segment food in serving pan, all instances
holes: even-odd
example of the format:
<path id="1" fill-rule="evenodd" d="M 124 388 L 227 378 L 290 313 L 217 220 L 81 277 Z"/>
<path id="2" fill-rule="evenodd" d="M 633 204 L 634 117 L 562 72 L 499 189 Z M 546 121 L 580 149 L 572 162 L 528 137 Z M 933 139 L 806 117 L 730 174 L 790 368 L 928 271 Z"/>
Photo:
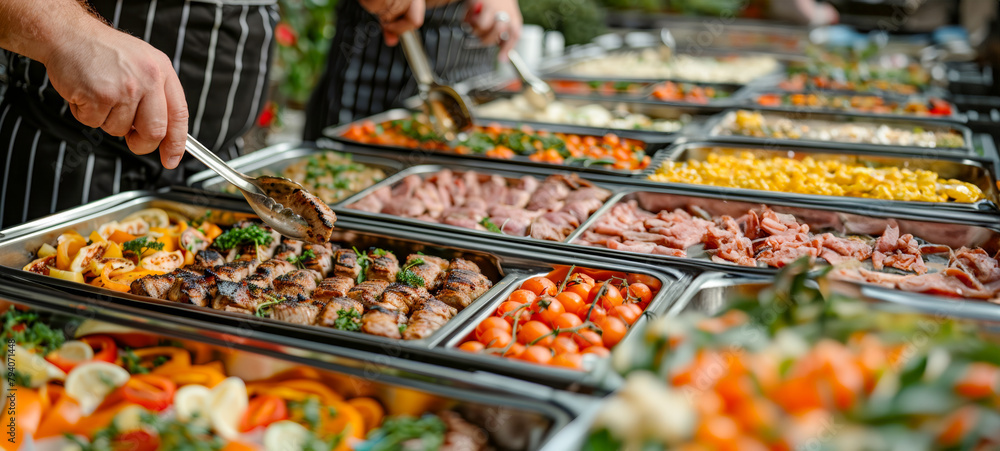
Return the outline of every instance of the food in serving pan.
<path id="1" fill-rule="evenodd" d="M 295 323 L 362 332 L 383 337 L 409 340 L 427 338 L 492 287 L 492 282 L 474 262 L 458 258 L 451 260 L 417 253 L 404 256 L 379 248 L 359 250 L 348 243 L 317 245 L 284 238 L 264 225 L 245 220 L 225 229 L 208 221 L 190 225 L 182 221 L 163 227 L 152 227 L 142 216 L 135 220 L 107 223 L 89 235 L 89 241 L 74 231 L 61 234 L 55 247 L 44 245 L 37 253 L 39 258 L 24 266 L 24 270 L 132 294 Z M 150 209 L 143 215 L 166 217 L 162 210 Z"/>
<path id="2" fill-rule="evenodd" d="M 652 92 L 652 97 L 661 101 L 676 102 L 688 102 L 693 103 L 706 104 L 711 101 L 731 97 L 728 91 L 710 86 L 703 86 L 687 83 L 678 83 L 667 81 L 655 86 Z"/>
<path id="3" fill-rule="evenodd" d="M 779 84 L 780 89 L 795 91 L 820 89 L 864 92 L 879 91 L 907 95 L 915 94 L 925 89 L 931 80 L 931 75 L 929 71 L 916 62 L 910 62 L 904 55 L 897 55 L 893 57 L 875 58 L 879 48 L 872 46 L 861 51 L 831 51 L 814 46 L 807 49 L 806 53 L 810 56 L 808 63 L 794 63 L 789 65 L 786 79 Z"/>
<path id="4" fill-rule="evenodd" d="M 856 143 L 935 148 L 964 148 L 966 144 L 962 134 L 950 128 L 941 127 L 937 130 L 928 130 L 921 126 L 904 127 L 882 123 L 870 122 L 838 122 L 830 120 L 810 119 L 795 119 L 753 111 L 740 110 L 726 115 L 720 124 L 720 134 L 741 135 L 751 137 Z"/>
<path id="5" fill-rule="evenodd" d="M 429 125 L 415 118 L 390 121 L 380 124 L 368 120 L 352 124 L 344 134 L 343 138 L 363 143 L 423 149 L 461 154 L 472 154 L 501 159 L 512 159 L 516 157 L 526 157 L 532 161 L 563 165 L 603 167 L 620 170 L 641 170 L 648 166 L 650 158 L 645 152 L 645 144 L 636 140 L 620 138 L 613 134 L 607 134 L 602 137 L 542 131 L 535 131 L 530 127 L 508 128 L 495 124 L 487 126 L 477 126 L 466 138 L 449 143 L 435 133 Z"/>
<path id="6" fill-rule="evenodd" d="M 831 110 L 866 113 L 918 116 L 947 117 L 953 114 L 951 104 L 946 101 L 937 98 L 923 99 L 919 98 L 903 101 L 899 101 L 871 95 L 856 95 L 852 96 L 817 93 L 800 93 L 788 94 L 767 93 L 756 96 L 755 100 L 758 105 L 768 107 L 788 107 L 800 109 Z"/>
<path id="7" fill-rule="evenodd" d="M 558 267 L 547 275 L 528 279 L 497 308 L 496 312 L 479 323 L 474 331 L 457 348 L 464 351 L 504 357 L 533 363 L 579 370 L 584 369 L 583 356 L 590 354 L 605 358 L 611 349 L 620 342 L 643 313 L 661 287 L 660 281 L 652 276 L 573 267 Z"/>
<path id="8" fill-rule="evenodd" d="M 809 225 L 792 215 L 775 212 L 765 206 L 735 218 L 727 215 L 712 217 L 699 207 L 651 212 L 640 208 L 634 199 L 615 205 L 578 238 L 575 243 L 643 254 L 654 254 L 680 257 L 709 258 L 714 262 L 756 267 L 783 267 L 802 257 L 814 262 L 819 259 L 836 266 L 832 274 L 834 278 L 877 284 L 910 292 L 938 294 L 975 299 L 993 299 L 1000 296 L 1000 262 L 981 248 L 953 248 L 932 243 L 910 234 L 901 234 L 898 226 L 888 224 L 880 235 L 849 235 L 812 230 Z"/>
<path id="9" fill-rule="evenodd" d="M 112 333 L 80 333 L 86 326 L 50 322 L 39 313 L 10 308 L 2 314 L 4 346 L 11 364 L 9 396 L 5 385 L 5 407 L 0 417 L 13 434 L 5 439 L 3 449 L 25 449 L 144 450 L 299 450 L 398 449 L 401 441 L 411 440 L 423 450 L 461 443 L 473 450 L 486 449 L 487 434 L 452 411 L 428 412 L 422 418 L 386 414 L 386 408 L 375 398 L 354 396 L 318 370 L 302 366 L 291 367 L 272 376 L 251 381 L 229 375 L 226 362 L 235 365 L 239 357 L 199 343 L 166 341 L 145 333 L 121 333 L 117 326 Z M 67 337 L 63 331 L 77 329 L 77 337 Z"/>
<path id="10" fill-rule="evenodd" d="M 913 170 L 895 167 L 878 167 L 873 164 L 847 163 L 834 159 L 816 159 L 806 154 L 790 157 L 759 157 L 749 151 L 733 155 L 710 153 L 704 161 L 692 160 L 684 162 L 666 161 L 648 179 L 660 182 L 685 183 L 792 193 L 855 197 L 908 201 L 973 203 L 985 199 L 985 194 L 978 186 L 958 180 L 941 178 L 936 172 L 920 169 Z"/>
<path id="11" fill-rule="evenodd" d="M 996 433 L 1000 418 L 995 407 L 1000 395 L 1000 370 L 995 332 L 976 322 L 897 310 L 816 289 L 806 279 L 784 277 L 752 298 L 723 297 L 720 314 L 707 314 L 692 308 L 675 317 L 656 320 L 646 330 L 644 342 L 632 341 L 626 349 L 615 350 L 616 369 L 627 375 L 627 383 L 608 400 L 595 422 L 584 450 L 640 449 L 715 449 L 762 450 L 771 449 L 894 450 L 904 443 L 907 450 L 958 449 L 998 449 L 1000 441 Z M 720 307 L 717 296 L 705 298 L 710 309 Z"/>
<path id="12" fill-rule="evenodd" d="M 481 117 L 498 119 L 531 121 L 625 130 L 642 130 L 664 132 L 678 132 L 690 118 L 683 117 L 679 120 L 663 119 L 655 119 L 645 115 L 631 112 L 627 104 L 623 103 L 612 109 L 596 104 L 590 104 L 578 106 L 558 101 L 551 102 L 544 110 L 540 110 L 528 102 L 522 94 L 508 99 L 499 99 L 476 107 L 476 114 Z"/>
<path id="13" fill-rule="evenodd" d="M 610 192 L 572 174 L 568 175 L 560 174 L 550 176 L 541 182 L 536 177 L 524 176 L 519 179 L 507 179 L 498 175 L 479 174 L 473 171 L 458 173 L 445 169 L 424 177 L 417 175 L 407 176 L 394 186 L 384 186 L 348 207 L 374 213 L 382 213 L 514 236 L 528 236 L 542 240 L 563 241 L 610 197 Z"/>
<path id="14" fill-rule="evenodd" d="M 823 90 L 869 92 L 876 91 L 907 95 L 917 94 L 922 91 L 925 85 L 898 81 L 887 78 L 878 77 L 865 80 L 860 79 L 850 80 L 845 80 L 834 78 L 828 75 L 810 75 L 806 73 L 793 73 L 777 84 L 780 89 L 788 91 L 802 91 Z"/>
<path id="15" fill-rule="evenodd" d="M 599 95 L 604 96 L 627 95 L 638 95 L 651 83 L 608 80 L 583 80 L 553 79 L 545 78 L 547 82 L 556 94 L 573 95 Z M 515 80 L 503 87 L 504 91 L 522 92 L 523 88 L 522 80 Z"/>
<path id="16" fill-rule="evenodd" d="M 702 57 L 680 54 L 664 59 L 656 49 L 621 52 L 581 62 L 568 69 L 567 73 L 577 76 L 600 77 L 616 77 L 632 79 L 670 79 L 697 82 L 720 83 L 737 83 L 744 84 L 776 71 L 780 66 L 777 60 L 768 56 L 746 56 Z"/>
<path id="17" fill-rule="evenodd" d="M 269 175 L 285 177 L 299 183 L 310 192 L 329 204 L 338 202 L 384 179 L 386 175 L 383 170 L 360 163 L 354 162 L 351 154 L 330 151 L 326 151 L 319 154 L 308 157 L 291 164 L 279 172 L 266 170 L 256 171 L 254 175 Z M 227 184 L 225 190 L 231 193 L 239 193 L 234 186 Z"/>

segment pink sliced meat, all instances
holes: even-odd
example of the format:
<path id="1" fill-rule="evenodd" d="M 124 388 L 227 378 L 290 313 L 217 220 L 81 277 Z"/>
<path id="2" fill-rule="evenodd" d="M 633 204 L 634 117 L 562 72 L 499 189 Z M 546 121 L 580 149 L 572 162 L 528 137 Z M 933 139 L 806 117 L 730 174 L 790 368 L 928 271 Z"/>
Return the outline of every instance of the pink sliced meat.
<path id="1" fill-rule="evenodd" d="M 872 256 L 873 267 L 878 271 L 887 266 L 902 270 L 915 272 L 922 275 L 928 270 L 922 259 L 919 244 L 911 234 L 899 235 L 899 230 L 897 226 L 890 224 L 876 242 Z"/>
<path id="2" fill-rule="evenodd" d="M 982 248 L 972 249 L 963 247 L 955 252 L 949 264 L 950 267 L 963 269 L 981 283 L 984 284 L 1000 281 L 1000 262 L 995 258 L 990 256 Z"/>
<path id="3" fill-rule="evenodd" d="M 656 245 L 652 243 L 647 243 L 631 241 L 625 242 L 609 241 L 607 244 L 610 249 L 621 250 L 621 251 L 641 253 L 648 254 L 652 253 L 656 249 Z"/>

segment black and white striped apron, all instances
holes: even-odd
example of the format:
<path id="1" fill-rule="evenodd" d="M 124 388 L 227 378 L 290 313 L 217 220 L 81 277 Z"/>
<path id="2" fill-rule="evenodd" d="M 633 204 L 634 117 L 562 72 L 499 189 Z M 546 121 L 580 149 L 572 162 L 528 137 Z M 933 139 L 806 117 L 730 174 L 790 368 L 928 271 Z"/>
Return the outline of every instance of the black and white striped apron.
<path id="1" fill-rule="evenodd" d="M 190 157 L 184 158 L 181 169 L 169 171 L 162 168 L 158 153 L 140 157 L 129 152 L 124 140 L 82 125 L 72 117 L 67 104 L 51 86 L 42 64 L 8 52 L 8 88 L 0 104 L 0 227 L 7 228 L 25 221 L 127 190 L 151 189 L 181 182 L 185 176 L 205 167 Z M 96 11 L 116 27 L 150 43 L 171 58 L 184 88 L 190 114 L 189 132 L 225 159 L 236 157 L 242 147 L 241 137 L 251 126 L 265 103 L 274 29 L 279 17 L 274 0 L 90 0 Z"/>
<path id="2" fill-rule="evenodd" d="M 357 0 L 342 0 L 338 5 L 336 15 L 336 33 L 331 46 L 326 69 L 310 99 L 304 135 L 304 140 L 313 141 L 322 136 L 322 130 L 327 126 L 344 123 L 401 106 L 402 101 L 418 92 L 401 46 L 390 47 L 386 46 L 376 17 L 361 8 Z M 461 26 L 465 13 L 465 2 L 453 1 L 447 5 L 427 10 L 424 24 L 419 30 L 433 68 L 442 80 L 453 83 L 494 70 L 498 48 L 482 46 L 477 38 L 464 31 Z"/>

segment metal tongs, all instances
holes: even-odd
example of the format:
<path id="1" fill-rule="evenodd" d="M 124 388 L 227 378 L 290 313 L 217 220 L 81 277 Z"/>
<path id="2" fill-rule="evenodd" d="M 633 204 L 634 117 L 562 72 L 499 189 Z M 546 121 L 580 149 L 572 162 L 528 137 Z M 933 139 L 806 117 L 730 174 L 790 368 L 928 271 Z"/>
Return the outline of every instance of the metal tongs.
<path id="1" fill-rule="evenodd" d="M 550 86 L 532 72 L 526 63 L 515 49 L 511 49 L 508 53 L 508 58 L 519 75 L 526 84 L 526 88 L 523 92 L 525 99 L 534 107 L 542 111 L 546 110 L 548 106 L 555 98 L 554 92 Z"/>
<path id="2" fill-rule="evenodd" d="M 295 190 L 304 188 L 297 183 L 286 178 L 266 176 L 255 178 L 250 177 L 234 169 L 190 135 L 188 135 L 186 142 L 186 151 L 238 188 L 262 221 L 284 236 L 298 240 L 311 241 L 308 232 L 311 228 L 302 217 L 280 203 L 275 199 L 285 199 Z"/>
<path id="3" fill-rule="evenodd" d="M 424 111 L 436 133 L 442 136 L 448 141 L 452 141 L 458 138 L 459 133 L 470 130 L 474 124 L 471 112 L 464 98 L 456 91 L 452 87 L 439 83 L 432 69 L 421 41 L 416 32 L 412 30 L 401 34 L 400 39 L 402 47 L 418 86 L 423 103 Z"/>

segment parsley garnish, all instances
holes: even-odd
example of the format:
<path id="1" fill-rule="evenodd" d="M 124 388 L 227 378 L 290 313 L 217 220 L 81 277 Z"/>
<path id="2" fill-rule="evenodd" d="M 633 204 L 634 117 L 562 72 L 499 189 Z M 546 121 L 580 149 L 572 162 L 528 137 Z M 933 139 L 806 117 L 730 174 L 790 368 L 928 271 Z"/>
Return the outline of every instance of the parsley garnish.
<path id="1" fill-rule="evenodd" d="M 161 251 L 164 247 L 164 243 L 153 240 L 151 241 L 149 237 L 140 237 L 122 244 L 122 249 L 126 252 L 130 252 L 140 258 L 146 251 L 151 250 Z"/>
<path id="2" fill-rule="evenodd" d="M 299 419 L 304 422 L 309 430 L 315 430 L 319 428 L 322 418 L 322 410 L 325 409 L 328 417 L 335 417 L 337 413 L 336 409 L 330 406 L 321 406 L 318 396 L 311 396 L 301 401 L 289 401 L 288 406 L 291 411 L 293 419 Z"/>
<path id="3" fill-rule="evenodd" d="M 400 324 L 398 327 L 399 333 L 401 333 L 401 334 L 407 329 L 408 325 L 406 324 Z"/>
<path id="4" fill-rule="evenodd" d="M 301 269 L 305 268 L 304 260 L 305 261 L 311 260 L 316 258 L 316 254 L 312 249 L 308 249 L 303 252 L 299 257 L 294 255 L 287 258 L 290 263 L 294 264 Z"/>
<path id="5" fill-rule="evenodd" d="M 174 418 L 161 418 L 151 413 L 145 412 L 140 415 L 140 423 L 147 428 L 159 439 L 160 449 L 191 451 L 216 451 L 222 449 L 225 444 L 222 439 L 211 434 L 207 426 L 202 422 L 196 421 L 182 422 Z M 93 438 L 90 442 L 69 434 L 64 435 L 68 440 L 78 445 L 81 451 L 100 451 L 119 448 L 123 443 L 117 443 L 117 439 L 126 431 L 119 430 L 112 421 L 108 426 L 94 433 Z"/>
<path id="6" fill-rule="evenodd" d="M 389 252 L 383 249 L 377 248 L 371 252 L 375 255 L 379 257 L 386 256 Z"/>
<path id="7" fill-rule="evenodd" d="M 122 366 L 131 374 L 148 374 L 152 368 L 153 370 L 169 361 L 169 357 L 162 355 L 155 357 L 151 363 L 151 369 L 144 366 L 141 358 L 137 356 L 131 348 L 125 348 L 122 358 Z"/>
<path id="8" fill-rule="evenodd" d="M 503 233 L 502 229 L 492 222 L 491 217 L 485 217 L 478 223 L 491 232 L 498 233 Z"/>
<path id="9" fill-rule="evenodd" d="M 203 215 L 191 221 L 191 225 L 196 228 L 199 227 L 206 222 L 208 222 L 211 217 L 213 213 L 212 210 L 206 210 Z"/>
<path id="10" fill-rule="evenodd" d="M 55 330 L 39 320 L 37 313 L 33 312 L 22 312 L 10 307 L 2 316 L 3 330 L 2 336 L 5 342 L 10 339 L 14 340 L 16 344 L 28 350 L 37 350 L 43 355 L 60 348 L 65 341 L 65 334 L 60 330 Z"/>
<path id="11" fill-rule="evenodd" d="M 386 451 L 404 448 L 404 442 L 406 449 L 433 450 L 440 449 L 444 443 L 445 435 L 447 428 L 443 420 L 433 415 L 426 415 L 420 418 L 407 417 L 387 418 L 381 427 L 371 432 L 367 443 L 369 451 Z"/>
<path id="12" fill-rule="evenodd" d="M 258 317 L 269 317 L 271 313 L 271 307 L 272 307 L 285 301 L 285 298 L 280 298 L 272 297 L 268 296 L 266 301 L 261 303 L 256 307 L 254 315 Z"/>
<path id="13" fill-rule="evenodd" d="M 421 258 L 417 258 L 403 266 L 403 267 L 397 274 L 396 281 L 414 287 L 420 286 L 421 287 L 425 286 L 425 282 L 423 278 L 412 271 L 411 268 L 424 264 L 426 262 Z"/>
<path id="14" fill-rule="evenodd" d="M 14 369 L 13 374 L 13 384 L 16 386 L 27 387 L 31 387 L 31 380 L 30 375 L 21 372 Z"/>
<path id="15" fill-rule="evenodd" d="M 364 282 L 366 272 L 371 260 L 367 253 L 360 252 L 356 247 L 352 247 L 357 257 L 357 263 L 360 268 L 360 270 L 356 280 L 357 285 Z"/>
<path id="16" fill-rule="evenodd" d="M 231 228 L 215 239 L 214 246 L 221 250 L 229 250 L 242 245 L 251 244 L 259 246 L 263 245 L 265 246 L 270 245 L 273 240 L 273 236 L 266 230 L 256 224 L 252 224 L 244 228 Z"/>
<path id="17" fill-rule="evenodd" d="M 335 329 L 349 331 L 359 331 L 361 327 L 361 315 L 357 310 L 351 309 L 340 309 L 337 313 L 338 317 L 334 322 L 333 326 Z"/>

